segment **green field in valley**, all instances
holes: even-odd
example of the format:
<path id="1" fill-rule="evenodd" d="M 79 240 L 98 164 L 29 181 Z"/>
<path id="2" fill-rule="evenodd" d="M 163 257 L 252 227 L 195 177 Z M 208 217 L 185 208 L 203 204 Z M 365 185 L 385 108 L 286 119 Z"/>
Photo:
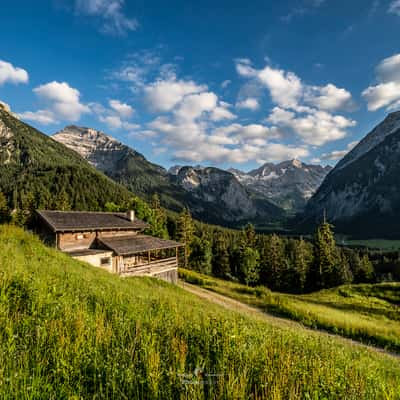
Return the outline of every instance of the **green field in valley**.
<path id="1" fill-rule="evenodd" d="M 14 227 L 2 226 L 0 232 L 0 399 L 103 399 L 107 398 L 224 399 L 388 399 L 400 398 L 400 365 L 396 358 L 345 343 L 334 338 L 305 330 L 272 326 L 256 316 L 247 316 L 221 308 L 198 298 L 178 287 L 148 278 L 123 279 L 71 259 L 66 255 L 46 247 L 34 236 Z"/>
<path id="2" fill-rule="evenodd" d="M 251 287 L 202 275 L 195 272 L 181 269 L 180 274 L 181 278 L 205 288 L 257 307 L 273 314 L 286 317 L 300 322 L 309 327 L 321 329 L 366 343 L 382 347 L 400 353 L 400 283 L 347 285 L 341 287 L 303 295 L 293 295 L 272 292 L 264 287 Z"/>

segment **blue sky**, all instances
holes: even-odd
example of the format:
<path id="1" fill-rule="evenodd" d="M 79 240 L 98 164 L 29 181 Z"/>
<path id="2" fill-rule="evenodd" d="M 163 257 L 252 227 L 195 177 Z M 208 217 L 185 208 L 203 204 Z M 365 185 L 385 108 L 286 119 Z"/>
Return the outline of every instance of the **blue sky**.
<path id="1" fill-rule="evenodd" d="M 236 167 L 246 170 L 265 162 L 276 162 L 296 157 L 307 162 L 334 163 L 389 112 L 400 108 L 400 0 L 357 0 L 217 1 L 173 1 L 89 0 L 5 1 L 1 4 L 0 23 L 0 99 L 24 120 L 47 134 L 51 134 L 70 124 L 87 126 L 102 130 L 141 152 L 150 160 L 165 166 L 184 163 Z"/>

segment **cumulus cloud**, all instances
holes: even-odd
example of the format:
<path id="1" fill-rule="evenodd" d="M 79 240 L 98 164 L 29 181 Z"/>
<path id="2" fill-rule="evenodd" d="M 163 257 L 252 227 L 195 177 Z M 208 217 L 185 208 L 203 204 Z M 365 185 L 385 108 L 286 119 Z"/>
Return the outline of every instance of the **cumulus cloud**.
<path id="1" fill-rule="evenodd" d="M 82 114 L 90 112 L 90 110 L 88 106 L 80 102 L 80 94 L 79 90 L 72 87 L 67 82 L 61 82 L 53 81 L 33 89 L 34 93 L 44 102 L 49 106 L 50 111 L 54 114 L 55 118 L 58 118 L 62 120 L 74 122 L 79 120 Z"/>
<path id="2" fill-rule="evenodd" d="M 110 108 L 117 112 L 122 118 L 129 118 L 133 115 L 134 111 L 134 109 L 129 105 L 125 103 L 123 103 L 118 100 L 110 100 L 109 103 Z"/>
<path id="3" fill-rule="evenodd" d="M 18 67 L 14 67 L 11 63 L 4 61 L 0 60 L 0 86 L 6 83 L 11 83 L 16 84 L 23 83 L 27 83 L 29 79 L 29 76 L 26 70 Z"/>
<path id="4" fill-rule="evenodd" d="M 307 110 L 307 113 L 296 113 L 285 110 L 278 107 L 275 107 L 268 119 L 271 122 L 285 128 L 289 128 L 294 132 L 301 137 L 304 142 L 308 144 L 319 146 L 329 142 L 343 138 L 346 136 L 346 129 L 355 126 L 356 122 L 339 115 L 333 115 L 324 111 L 313 109 Z"/>
<path id="5" fill-rule="evenodd" d="M 248 79 L 256 80 L 268 90 L 272 101 L 276 105 L 267 119 L 268 122 L 286 130 L 300 137 L 304 143 L 318 146 L 345 137 L 348 129 L 356 124 L 354 120 L 332 113 L 340 110 L 353 111 L 355 106 L 351 93 L 330 83 L 324 86 L 318 86 L 306 84 L 293 72 L 273 68 L 268 65 L 262 69 L 254 68 L 249 59 L 236 60 L 236 67 L 238 74 Z"/>
<path id="6" fill-rule="evenodd" d="M 193 94 L 197 94 L 207 89 L 207 86 L 197 84 L 193 81 L 189 80 L 178 80 L 174 77 L 173 79 L 163 80 L 160 79 L 145 87 L 144 92 L 146 102 L 150 109 L 155 112 L 164 112 L 171 111 L 186 95 Z"/>
<path id="7" fill-rule="evenodd" d="M 399 106 L 400 98 L 400 54 L 396 54 L 381 61 L 376 68 L 377 84 L 367 88 L 362 92 L 362 96 L 367 100 L 368 110 L 375 111 L 381 108 L 385 107 L 389 110 L 393 109 Z"/>
<path id="8" fill-rule="evenodd" d="M 101 122 L 105 124 L 112 130 L 122 129 L 127 130 L 129 135 L 135 130 L 140 128 L 140 125 L 133 123 L 129 121 L 133 114 L 134 114 L 134 110 L 131 106 L 116 99 L 113 99 L 108 101 L 108 108 L 99 103 L 89 103 L 88 105 L 91 111 L 97 118 Z"/>
<path id="9" fill-rule="evenodd" d="M 47 108 L 34 111 L 27 111 L 19 114 L 21 118 L 39 123 L 45 125 L 56 123 L 62 121 L 76 122 L 80 119 L 82 114 L 90 112 L 90 108 L 86 105 L 80 102 L 80 92 L 65 82 L 52 81 L 46 84 L 41 85 L 32 90 L 37 95 L 41 102 L 45 104 Z"/>
<path id="10" fill-rule="evenodd" d="M 124 0 L 75 0 L 75 14 L 80 15 L 89 16 L 98 18 L 103 21 L 100 27 L 100 31 L 106 34 L 117 35 L 124 35 L 130 31 L 135 31 L 139 26 L 137 19 L 128 17 L 123 13 Z"/>
<path id="11" fill-rule="evenodd" d="M 388 9 L 389 13 L 391 13 L 400 16 L 400 0 L 395 0 L 390 3 L 389 10 Z"/>
<path id="12" fill-rule="evenodd" d="M 53 124 L 58 122 L 53 112 L 49 110 L 38 110 L 38 111 L 31 112 L 33 111 L 27 111 L 19 114 L 19 117 L 24 120 L 36 122 L 42 125 L 48 125 Z"/>
<path id="13" fill-rule="evenodd" d="M 252 98 L 250 97 L 237 102 L 236 107 L 240 109 L 248 109 L 254 111 L 258 109 L 259 109 L 260 106 L 258 101 L 256 98 Z"/>

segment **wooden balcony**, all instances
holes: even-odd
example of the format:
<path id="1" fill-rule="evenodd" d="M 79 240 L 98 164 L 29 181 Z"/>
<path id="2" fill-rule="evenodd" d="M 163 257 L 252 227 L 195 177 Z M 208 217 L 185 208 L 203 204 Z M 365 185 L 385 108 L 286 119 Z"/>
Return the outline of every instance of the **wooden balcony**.
<path id="1" fill-rule="evenodd" d="M 155 276 L 171 270 L 176 270 L 178 266 L 177 257 L 171 257 L 169 258 L 161 259 L 135 264 L 124 263 L 124 265 L 119 274 L 124 277 L 133 276 Z"/>

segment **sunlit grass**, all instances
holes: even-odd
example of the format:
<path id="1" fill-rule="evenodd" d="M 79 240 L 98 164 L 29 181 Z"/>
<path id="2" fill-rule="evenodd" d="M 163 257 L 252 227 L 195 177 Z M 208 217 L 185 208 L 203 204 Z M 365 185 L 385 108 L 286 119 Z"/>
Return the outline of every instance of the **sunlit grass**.
<path id="1" fill-rule="evenodd" d="M 148 278 L 123 279 L 71 259 L 67 256 L 44 246 L 33 236 L 13 227 L 3 226 L 0 232 L 0 399 L 13 399 L 164 398 L 201 399 L 206 398 L 245 399 L 249 398 L 290 399 L 388 399 L 400 398 L 400 367 L 396 359 L 345 344 L 332 338 L 299 330 L 271 326 L 261 318 L 246 316 L 226 310 L 199 299 L 176 286 Z M 196 368 L 204 374 L 192 375 Z"/>
<path id="2" fill-rule="evenodd" d="M 191 271 L 181 269 L 180 276 L 192 283 L 260 308 L 266 311 L 298 321 L 309 327 L 319 328 L 370 344 L 374 344 L 400 353 L 400 283 L 349 285 L 305 295 L 292 295 L 272 292 L 264 287 L 253 288 L 235 283 L 204 276 Z"/>

